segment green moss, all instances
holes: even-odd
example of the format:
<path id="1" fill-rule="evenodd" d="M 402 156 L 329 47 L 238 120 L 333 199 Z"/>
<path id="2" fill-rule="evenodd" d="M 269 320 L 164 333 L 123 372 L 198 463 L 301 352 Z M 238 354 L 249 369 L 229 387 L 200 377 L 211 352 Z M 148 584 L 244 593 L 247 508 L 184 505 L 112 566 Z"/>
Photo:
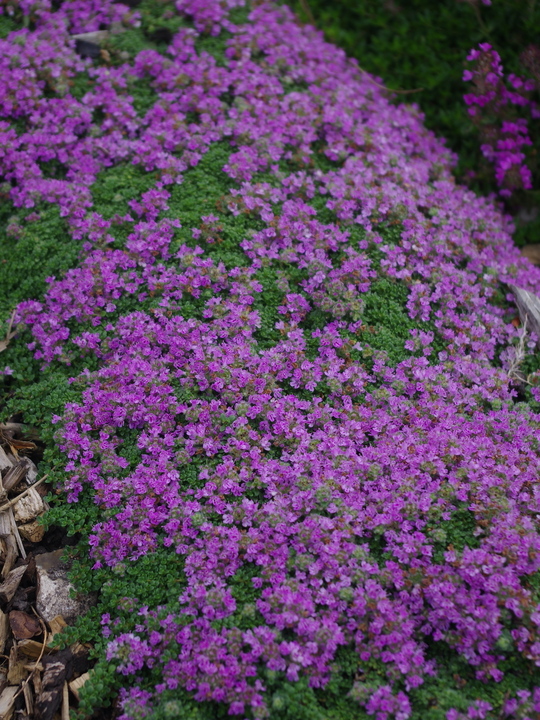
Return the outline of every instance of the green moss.
<path id="1" fill-rule="evenodd" d="M 70 238 L 66 222 L 60 215 L 58 207 L 44 203 L 32 210 L 39 212 L 40 218 L 37 222 L 26 223 L 24 219 L 31 211 L 27 209 L 15 210 L 9 203 L 4 202 L 0 211 L 0 295 L 0 318 L 6 318 L 20 301 L 28 299 L 39 299 L 44 293 L 47 286 L 45 278 L 52 276 L 58 276 L 77 263 L 80 245 Z"/>
<path id="2" fill-rule="evenodd" d="M 156 44 L 149 42 L 141 28 L 129 28 L 121 33 L 111 36 L 109 42 L 111 47 L 117 54 L 118 62 L 122 62 L 123 58 L 119 53 L 127 53 L 130 58 L 134 57 L 140 52 L 147 49 L 158 49 Z"/>
<path id="3" fill-rule="evenodd" d="M 79 389 L 69 382 L 70 371 L 61 368 L 56 371 L 50 371 L 38 377 L 29 378 L 27 384 L 19 383 L 16 389 L 6 403 L 5 408 L 5 415 L 19 415 L 23 417 L 26 424 L 39 428 L 43 441 L 52 445 L 52 438 L 54 431 L 54 427 L 51 423 L 51 416 L 62 414 L 66 404 L 79 398 Z M 25 347 L 22 353 L 27 359 L 30 353 Z"/>
<path id="4" fill-rule="evenodd" d="M 18 25 L 14 19 L 4 14 L 0 16 L 0 40 L 5 38 L 13 31 L 18 29 Z"/>
<path id="5" fill-rule="evenodd" d="M 102 214 L 105 218 L 110 219 L 116 214 L 124 215 L 130 211 L 128 201 L 141 197 L 139 196 L 154 186 L 156 181 L 156 172 L 146 172 L 141 165 L 134 165 L 130 163 L 121 163 L 98 174 L 96 180 L 92 186 L 93 211 Z M 115 227 L 116 235 L 118 233 Z M 129 224 L 129 228 L 133 227 Z"/>
<path id="6" fill-rule="evenodd" d="M 156 45 L 160 52 L 165 51 L 167 47 L 169 38 L 182 27 L 188 24 L 185 19 L 178 14 L 170 13 L 170 5 L 167 3 L 157 3 L 153 0 L 144 0 L 138 8 L 141 18 L 140 30 L 144 35 L 147 41 L 146 48 L 152 43 Z"/>

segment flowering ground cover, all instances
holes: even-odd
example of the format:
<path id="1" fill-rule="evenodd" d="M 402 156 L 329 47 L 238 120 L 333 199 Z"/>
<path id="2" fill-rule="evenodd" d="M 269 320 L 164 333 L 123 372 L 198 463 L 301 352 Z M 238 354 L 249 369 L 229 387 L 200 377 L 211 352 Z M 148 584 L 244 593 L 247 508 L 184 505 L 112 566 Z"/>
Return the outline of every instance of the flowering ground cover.
<path id="1" fill-rule="evenodd" d="M 424 0 L 362 0 L 358 3 L 347 0 L 290 0 L 289 3 L 303 21 L 316 24 L 328 40 L 337 44 L 358 60 L 363 69 L 381 78 L 386 86 L 398 90 L 398 98 L 416 101 L 424 114 L 426 126 L 446 138 L 450 148 L 460 156 L 454 173 L 480 194 L 511 190 L 511 196 L 505 192 L 505 206 L 515 219 L 514 241 L 517 245 L 537 242 L 540 224 L 534 217 L 538 203 L 539 169 L 536 112 L 538 80 L 540 69 L 540 5 L 529 0 L 441 0 L 435 3 Z M 494 62 L 484 54 L 472 64 L 465 59 L 483 44 L 490 44 Z M 471 117 L 470 97 L 477 94 L 488 101 Z M 475 82 L 463 80 L 474 67 Z M 485 92 L 495 90 L 489 101 Z"/>
<path id="2" fill-rule="evenodd" d="M 15 303 L 18 337 L 3 354 L 4 410 L 38 427 L 48 447 L 43 464 L 61 489 L 48 518 L 77 537 L 74 577 L 83 591 L 100 590 L 99 602 L 66 636 L 94 643 L 97 663 L 82 696 L 81 717 L 114 701 L 120 718 L 267 718 L 290 720 L 536 718 L 540 712 L 540 533 L 539 359 L 530 326 L 518 323 L 511 285 L 540 294 L 540 273 L 512 246 L 511 223 L 494 204 L 453 182 L 454 158 L 424 125 L 416 107 L 393 104 L 379 85 L 312 29 L 299 26 L 288 8 L 239 0 L 145 0 L 135 11 L 116 3 L 8 1 L 1 4 L 0 166 L 3 222 L 0 306 L 7 320 Z M 71 34 L 112 25 L 111 33 L 98 60 L 78 57 Z"/>

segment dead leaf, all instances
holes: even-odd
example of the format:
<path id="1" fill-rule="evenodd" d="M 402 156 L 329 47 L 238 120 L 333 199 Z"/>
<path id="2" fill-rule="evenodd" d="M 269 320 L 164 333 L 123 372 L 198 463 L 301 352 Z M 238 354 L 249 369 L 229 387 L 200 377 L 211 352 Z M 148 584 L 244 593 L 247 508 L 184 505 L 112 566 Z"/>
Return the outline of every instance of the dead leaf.
<path id="1" fill-rule="evenodd" d="M 27 441 L 12 439 L 8 439 L 7 442 L 10 446 L 12 450 L 23 451 L 31 451 L 37 449 L 37 445 L 31 441 Z"/>
<path id="2" fill-rule="evenodd" d="M 40 634 L 42 631 L 40 624 L 37 618 L 21 611 L 14 610 L 9 613 L 9 620 L 12 632 L 14 636 L 17 640 L 28 639 Z"/>

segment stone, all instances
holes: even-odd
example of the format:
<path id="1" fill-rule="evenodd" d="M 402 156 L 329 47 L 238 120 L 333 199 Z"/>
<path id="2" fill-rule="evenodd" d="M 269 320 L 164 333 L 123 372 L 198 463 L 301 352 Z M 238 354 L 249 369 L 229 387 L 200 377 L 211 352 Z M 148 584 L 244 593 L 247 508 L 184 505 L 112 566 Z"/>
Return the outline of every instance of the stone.
<path id="1" fill-rule="evenodd" d="M 65 550 L 60 549 L 56 551 L 42 554 L 35 556 L 37 579 L 36 610 L 49 623 L 60 614 L 68 624 L 73 624 L 78 617 L 83 614 L 96 603 L 97 597 L 95 593 L 86 594 L 72 597 L 74 587 L 67 578 L 70 565 L 61 559 Z"/>

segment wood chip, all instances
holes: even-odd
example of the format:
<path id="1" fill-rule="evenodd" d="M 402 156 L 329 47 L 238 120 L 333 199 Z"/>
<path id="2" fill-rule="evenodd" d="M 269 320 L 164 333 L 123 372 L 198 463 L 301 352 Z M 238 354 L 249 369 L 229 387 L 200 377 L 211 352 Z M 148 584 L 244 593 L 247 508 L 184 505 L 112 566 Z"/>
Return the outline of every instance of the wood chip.
<path id="1" fill-rule="evenodd" d="M 0 610 L 0 654 L 3 654 L 7 640 L 9 636 L 9 623 L 7 614 Z"/>
<path id="2" fill-rule="evenodd" d="M 18 686 L 9 686 L 5 688 L 0 696 L 0 720 L 11 720 L 13 713 L 14 703 L 18 690 Z"/>
<path id="3" fill-rule="evenodd" d="M 3 448 L 0 447 L 0 471 L 8 470 L 8 469 L 12 467 L 12 462 L 11 462 Z"/>
<path id="4" fill-rule="evenodd" d="M 1 574 L 5 581 L 13 567 L 18 556 L 16 538 L 11 534 L 3 539 L 6 547 L 5 561 Z M 0 518 L 5 515 L 11 527 L 11 523 L 9 515 L 7 513 L 3 513 Z"/>
<path id="5" fill-rule="evenodd" d="M 14 644 L 10 650 L 7 680 L 10 685 L 18 685 L 26 679 L 29 674 L 25 668 L 25 662 L 18 659 L 17 644 Z"/>
<path id="6" fill-rule="evenodd" d="M 77 642 L 69 647 L 71 652 L 75 655 L 87 654 L 92 645 L 88 644 L 82 644 Z"/>
<path id="7" fill-rule="evenodd" d="M 62 711 L 62 720 L 70 720 L 69 701 L 69 689 L 67 681 L 65 681 L 63 687 Z"/>
<path id="8" fill-rule="evenodd" d="M 29 672 L 42 672 L 43 670 L 43 665 L 39 662 L 31 662 L 33 663 L 28 663 L 24 665 L 25 669 Z"/>
<path id="9" fill-rule="evenodd" d="M 52 720 L 56 712 L 60 708 L 63 703 L 64 690 L 66 677 L 66 665 L 60 660 L 47 663 L 42 678 L 42 690 L 40 694 L 36 699 L 36 708 L 38 717 L 42 720 Z"/>
<path id="10" fill-rule="evenodd" d="M 18 529 L 21 536 L 26 540 L 33 543 L 38 543 L 42 540 L 45 533 L 45 526 L 40 522 L 37 519 L 31 522 L 19 525 Z"/>
<path id="11" fill-rule="evenodd" d="M 32 690 L 29 684 L 26 682 L 23 686 L 23 691 L 26 707 L 26 711 L 29 716 L 33 716 L 34 707 Z"/>
<path id="12" fill-rule="evenodd" d="M 8 603 L 13 597 L 17 589 L 26 570 L 26 566 L 23 565 L 10 571 L 2 584 L 0 584 L 0 602 Z"/>
<path id="13" fill-rule="evenodd" d="M 34 487 L 31 487 L 24 497 L 21 497 L 13 506 L 13 510 L 15 518 L 18 522 L 25 523 L 32 521 L 44 512 L 45 508 L 43 500 L 41 496 Z"/>
<path id="14" fill-rule="evenodd" d="M 15 316 L 15 309 L 11 316 L 5 338 L 6 339 L 0 340 L 0 352 L 4 351 L 9 345 L 10 340 L 16 335 L 16 331 L 12 331 L 13 324 Z"/>
<path id="15" fill-rule="evenodd" d="M 49 636 L 51 641 L 56 635 L 60 633 L 68 626 L 62 615 L 58 615 L 50 621 L 48 622 L 51 635 Z"/>
<path id="16" fill-rule="evenodd" d="M 35 695 L 38 696 L 42 690 L 41 673 L 44 668 L 40 664 L 39 671 L 32 675 L 32 681 L 34 688 Z"/>
<path id="17" fill-rule="evenodd" d="M 0 537 L 5 538 L 11 536 L 11 523 L 9 515 L 5 512 L 0 512 Z"/>
<path id="18" fill-rule="evenodd" d="M 76 678 L 69 683 L 69 688 L 78 702 L 80 699 L 80 690 L 89 679 L 90 677 L 90 672 L 84 672 L 80 677 Z"/>
<path id="19" fill-rule="evenodd" d="M 26 475 L 28 471 L 28 465 L 24 460 L 20 460 L 7 471 L 2 480 L 3 486 L 7 493 L 20 482 Z"/>
<path id="20" fill-rule="evenodd" d="M 24 457 L 20 460 L 24 461 L 27 467 L 27 471 L 25 479 L 28 485 L 32 485 L 36 482 L 38 475 L 38 471 L 36 466 L 32 460 L 28 457 Z"/>
<path id="21" fill-rule="evenodd" d="M 16 541 L 19 552 L 22 558 L 26 559 L 27 555 L 15 520 L 13 509 L 10 507 L 7 513 L 10 519 L 11 525 L 12 534 Z"/>
<path id="22" fill-rule="evenodd" d="M 18 643 L 18 650 L 19 654 L 24 656 L 33 660 L 38 660 L 42 653 L 43 643 L 30 639 L 22 640 Z M 57 652 L 57 648 L 46 647 L 44 653 L 46 655 L 52 654 Z"/>

